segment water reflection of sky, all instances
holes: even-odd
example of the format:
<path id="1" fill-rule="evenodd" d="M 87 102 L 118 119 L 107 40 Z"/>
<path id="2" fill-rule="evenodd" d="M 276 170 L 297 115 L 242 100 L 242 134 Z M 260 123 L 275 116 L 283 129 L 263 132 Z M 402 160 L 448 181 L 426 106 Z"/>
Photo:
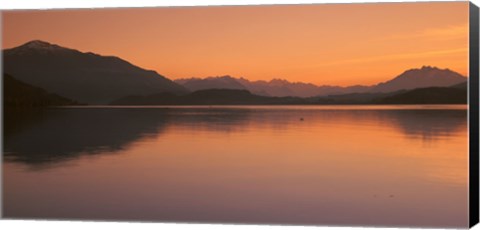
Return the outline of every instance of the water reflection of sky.
<path id="1" fill-rule="evenodd" d="M 58 109 L 24 113 L 6 114 L 5 129 L 5 146 L 6 216 L 55 218 L 59 217 L 76 218 L 252 223 L 426 226 L 457 227 L 467 223 L 467 111 L 462 109 L 361 109 L 316 109 L 311 107 L 283 108 L 175 108 Z M 39 180 L 47 187 L 34 195 L 24 190 L 33 188 Z M 53 208 L 47 202 L 54 193 L 62 197 L 56 200 L 64 206 Z M 105 206 L 92 212 L 94 202 Z M 16 205 L 19 201 L 30 202 L 32 206 Z M 121 203 L 111 202 L 130 199 Z"/>
<path id="2" fill-rule="evenodd" d="M 89 154 L 120 150 L 139 139 L 162 135 L 165 129 L 171 126 L 175 126 L 177 130 L 191 131 L 200 130 L 207 130 L 211 132 L 244 132 L 251 130 L 271 129 L 281 131 L 287 130 L 291 127 L 308 129 L 313 132 L 318 130 L 308 128 L 313 125 L 319 126 L 339 127 L 346 124 L 350 126 L 356 123 L 360 127 L 367 127 L 371 129 L 389 127 L 397 129 L 403 136 L 425 142 L 448 140 L 451 135 L 465 134 L 467 127 L 467 110 L 337 110 L 297 109 L 293 110 L 285 109 L 259 109 L 254 107 L 247 109 L 236 108 L 202 109 L 190 108 L 168 109 L 59 109 L 40 111 L 17 111 L 6 115 L 5 145 L 6 159 L 31 164 L 44 164 L 69 159 L 80 154 Z"/>

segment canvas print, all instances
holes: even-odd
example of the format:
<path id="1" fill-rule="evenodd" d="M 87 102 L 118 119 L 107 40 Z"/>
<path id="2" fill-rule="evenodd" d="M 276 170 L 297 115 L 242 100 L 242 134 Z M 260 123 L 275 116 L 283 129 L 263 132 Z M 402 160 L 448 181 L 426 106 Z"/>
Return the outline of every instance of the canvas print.
<path id="1" fill-rule="evenodd" d="M 11 219 L 46 219 L 302 225 L 424 227 L 463 228 L 469 226 L 469 142 L 468 135 L 469 25 L 469 2 L 425 2 L 417 3 L 333 4 L 81 9 L 49 10 L 14 10 L 2 12 L 3 98 L 3 217 Z"/>

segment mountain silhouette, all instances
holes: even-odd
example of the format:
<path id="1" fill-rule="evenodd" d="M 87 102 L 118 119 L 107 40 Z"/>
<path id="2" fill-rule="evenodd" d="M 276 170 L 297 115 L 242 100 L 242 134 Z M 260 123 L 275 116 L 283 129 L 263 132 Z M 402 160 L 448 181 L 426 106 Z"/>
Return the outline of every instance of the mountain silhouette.
<path id="1" fill-rule="evenodd" d="M 337 94 L 356 92 L 365 92 L 371 88 L 367 86 L 361 86 L 359 85 L 346 87 L 325 85 L 319 86 L 310 83 L 296 82 L 292 82 L 282 79 L 275 78 L 269 81 L 260 80 L 256 81 L 251 81 L 244 78 L 235 78 L 227 75 L 227 76 L 201 78 L 187 78 L 174 80 L 175 82 L 182 85 L 191 91 L 194 91 L 208 89 L 245 89 L 256 95 L 276 97 L 310 97 L 322 95 Z"/>
<path id="2" fill-rule="evenodd" d="M 236 79 L 240 82 L 245 86 L 253 93 L 268 96 L 272 96 L 283 97 L 287 96 L 306 97 L 314 96 L 319 93 L 318 86 L 308 83 L 297 82 L 293 83 L 283 79 L 273 79 L 269 81 L 261 81 L 263 80 L 255 81 L 250 81 L 244 78 L 239 78 L 241 79 Z"/>
<path id="3" fill-rule="evenodd" d="M 464 91 L 468 90 L 468 81 L 463 82 L 452 86 L 450 87 L 455 88 L 466 90 Z"/>
<path id="4" fill-rule="evenodd" d="M 4 70 L 22 82 L 41 88 L 51 93 L 83 103 L 94 104 L 107 104 L 128 97 L 142 97 L 152 100 L 152 95 L 156 95 L 155 102 L 160 95 L 170 95 L 173 99 L 168 99 L 170 103 L 178 99 L 175 95 L 185 95 L 190 91 L 217 89 L 246 90 L 256 96 L 277 98 L 275 104 L 282 97 L 293 97 L 306 98 L 331 96 L 327 101 L 333 98 L 339 99 L 338 95 L 361 96 L 363 102 L 376 98 L 387 96 L 398 91 L 434 87 L 447 87 L 465 82 L 468 78 L 450 70 L 427 66 L 417 69 L 411 69 L 390 80 L 372 86 L 356 85 L 345 87 L 341 86 L 319 85 L 301 82 L 292 82 L 282 79 L 273 79 L 269 81 L 251 81 L 247 79 L 228 76 L 201 78 L 178 79 L 174 82 L 160 75 L 154 71 L 143 69 L 117 57 L 111 56 L 103 56 L 92 53 L 87 53 L 38 40 L 34 40 L 18 47 L 4 50 Z M 264 104 L 266 98 L 260 98 L 258 104 Z M 344 100 L 349 104 L 349 100 Z"/>
<path id="5" fill-rule="evenodd" d="M 467 104 L 467 89 L 455 84 L 454 86 L 450 87 L 438 87 L 418 88 L 401 93 L 375 100 L 382 104 Z"/>
<path id="6" fill-rule="evenodd" d="M 434 87 L 416 88 L 409 90 L 404 89 L 396 91 L 384 93 L 385 92 L 376 92 L 354 93 L 315 97 L 309 101 L 315 101 L 319 104 L 467 104 L 467 81 L 447 87 Z"/>
<path id="7" fill-rule="evenodd" d="M 229 76 L 222 76 L 218 77 L 208 77 L 203 79 L 199 78 L 178 79 L 173 81 L 182 85 L 191 91 L 195 91 L 209 89 L 237 89 L 244 90 L 247 88 L 244 86 L 235 79 Z"/>
<path id="8" fill-rule="evenodd" d="M 424 66 L 419 69 L 411 69 L 406 71 L 393 79 L 379 84 L 373 87 L 369 92 L 391 92 L 401 90 L 406 90 L 418 88 L 435 87 L 447 87 L 464 82 L 468 79 L 467 78 L 458 73 L 455 72 L 448 69 L 440 69 L 436 67 Z"/>
<path id="9" fill-rule="evenodd" d="M 276 97 L 303 97 L 305 98 L 318 96 L 339 95 L 359 93 L 369 93 L 373 94 L 382 93 L 390 93 L 402 90 L 408 90 L 417 88 L 438 87 L 446 87 L 460 83 L 465 82 L 467 78 L 455 72 L 448 69 L 440 69 L 436 67 L 424 66 L 419 69 L 411 69 L 388 81 L 369 86 L 361 85 L 354 85 L 345 87 L 341 86 L 321 85 L 319 86 L 311 83 L 297 82 L 292 82 L 282 79 L 275 78 L 269 81 L 253 81 L 243 78 L 236 78 L 229 76 L 201 78 L 178 79 L 175 81 L 192 91 L 208 89 L 245 89 L 256 95 Z"/>
<path id="10" fill-rule="evenodd" d="M 69 99 L 60 96 L 55 94 L 49 93 L 43 89 L 30 85 L 16 79 L 8 74 L 4 73 L 3 76 L 3 87 L 4 91 L 3 98 L 3 103 L 7 108 L 12 107 L 41 107 L 50 106 L 73 105 L 77 105 L 78 103 Z"/>
<path id="11" fill-rule="evenodd" d="M 200 90 L 184 95 L 177 95 L 169 93 L 164 93 L 149 95 L 133 95 L 120 98 L 111 102 L 111 105 L 313 105 L 358 104 L 467 104 L 467 93 L 466 88 L 460 88 L 456 85 L 451 87 L 434 87 L 420 88 L 409 90 L 402 90 L 386 93 L 355 93 L 314 97 L 305 98 L 299 97 L 272 97 L 253 94 L 247 90 L 217 89 Z"/>
<path id="12" fill-rule="evenodd" d="M 163 92 L 180 93 L 187 93 L 185 88 L 151 70 L 145 70 L 117 57 L 111 56 L 103 56 L 92 53 L 86 53 L 42 41 L 36 40 L 14 48 L 3 50 L 4 60 L 4 71 L 14 76 L 19 80 L 29 84 L 37 86 L 55 94 L 84 103 L 93 104 L 105 104 L 114 99 L 124 96 L 135 94 L 150 94 Z"/>
<path id="13" fill-rule="evenodd" d="M 307 104 L 306 99 L 293 97 L 270 97 L 257 95 L 253 94 L 246 90 L 224 89 L 210 89 L 206 90 L 200 90 L 184 95 L 177 95 L 164 93 L 149 95 L 133 95 L 121 98 L 110 103 L 113 105 L 268 105 L 291 104 Z"/>

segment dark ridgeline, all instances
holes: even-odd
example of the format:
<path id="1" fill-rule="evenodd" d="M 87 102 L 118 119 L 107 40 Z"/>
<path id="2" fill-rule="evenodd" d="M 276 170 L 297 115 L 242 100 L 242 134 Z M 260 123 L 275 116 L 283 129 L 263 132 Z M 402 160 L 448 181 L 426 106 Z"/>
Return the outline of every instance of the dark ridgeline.
<path id="1" fill-rule="evenodd" d="M 430 87 L 428 88 L 423 88 L 415 89 L 402 93 L 390 96 L 375 100 L 377 102 L 383 104 L 467 104 L 467 89 L 462 89 L 451 87 Z"/>
<path id="2" fill-rule="evenodd" d="M 113 105 L 266 105 L 299 104 L 305 104 L 309 103 L 306 99 L 295 97 L 270 97 L 255 95 L 246 90 L 222 89 L 209 89 L 207 90 L 199 90 L 186 95 L 181 95 L 165 94 L 165 93 L 143 96 L 129 96 L 116 100 L 111 103 Z"/>
<path id="3" fill-rule="evenodd" d="M 449 87 L 437 87 L 417 88 L 409 90 L 402 90 L 386 93 L 356 93 L 340 95 L 330 95 L 326 97 L 320 97 L 318 103 L 329 104 L 467 104 L 467 82 L 461 82 L 463 83 L 456 84 Z"/>
<path id="4" fill-rule="evenodd" d="M 281 79 L 273 79 L 269 81 L 257 80 L 259 81 L 251 81 L 244 78 L 236 78 L 229 76 L 221 76 L 217 77 L 208 77 L 203 79 L 199 78 L 192 78 L 178 79 L 174 81 L 192 91 L 211 89 L 245 89 L 257 95 L 275 97 L 309 97 L 322 95 L 335 94 L 354 92 L 364 92 L 370 88 L 367 86 L 356 86 L 344 87 L 323 85 L 325 86 L 317 86 L 311 83 L 295 82 L 291 82 Z"/>
<path id="5" fill-rule="evenodd" d="M 317 104 L 376 104 L 375 100 L 404 92 L 405 91 L 395 91 L 397 92 L 383 93 L 354 93 L 335 95 L 331 95 L 318 97 L 314 97 Z"/>
<path id="6" fill-rule="evenodd" d="M 86 53 L 37 40 L 29 42 L 19 47 L 3 50 L 4 71 L 24 82 L 39 87 L 56 94 L 82 103 L 93 104 L 104 104 L 124 96 L 135 94 L 151 94 L 163 92 L 169 92 L 177 94 L 188 92 L 185 88 L 164 77 L 153 71 L 143 69 L 117 57 L 109 56 L 103 56 L 92 53 Z"/>
<path id="7" fill-rule="evenodd" d="M 453 88 L 461 89 L 466 90 L 468 89 L 468 81 L 463 82 L 455 85 L 450 86 Z"/>
<path id="8" fill-rule="evenodd" d="M 116 57 L 86 53 L 37 40 L 29 42 L 19 47 L 4 50 L 4 70 L 18 80 L 57 95 L 57 101 L 62 97 L 85 104 L 142 105 L 230 105 L 332 104 L 466 104 L 466 90 L 451 86 L 467 82 L 467 78 L 450 70 L 427 66 L 417 69 L 408 70 L 391 80 L 371 86 L 356 85 L 347 87 L 333 86 L 317 86 L 313 84 L 275 79 L 268 81 L 250 81 L 243 78 L 234 78 L 229 76 L 183 79 L 172 81 L 158 74 L 154 71 L 145 70 Z M 58 101 L 59 106 L 69 102 L 62 103 Z"/>
<path id="9" fill-rule="evenodd" d="M 208 89 L 244 89 L 248 90 L 254 94 L 265 96 L 280 97 L 290 96 L 295 97 L 309 97 L 335 95 L 359 93 L 389 93 L 401 90 L 406 90 L 418 88 L 437 87 L 446 87 L 466 81 L 467 78 L 459 74 L 448 69 L 441 69 L 434 67 L 424 66 L 421 68 L 408 70 L 391 80 L 374 85 L 368 86 L 357 85 L 345 87 L 325 85 L 319 86 L 310 83 L 296 82 L 291 82 L 280 79 L 274 79 L 270 81 L 252 81 L 242 78 L 234 78 L 230 76 L 210 77 L 202 79 L 198 78 L 181 79 L 174 81 L 192 91 Z"/>
<path id="10" fill-rule="evenodd" d="M 410 90 L 403 90 L 387 93 L 356 93 L 340 95 L 332 95 L 320 97 L 303 98 L 297 97 L 272 97 L 255 95 L 246 90 L 220 89 L 199 90 L 185 95 L 178 95 L 163 93 L 151 95 L 134 95 L 121 98 L 112 102 L 111 105 L 320 105 L 365 104 L 467 104 L 467 92 L 466 88 L 458 88 L 459 84 L 451 87 L 437 87 L 421 88 Z M 460 83 L 465 86 L 466 84 Z"/>
<path id="11" fill-rule="evenodd" d="M 41 107 L 52 106 L 79 105 L 79 103 L 75 101 L 65 98 L 56 94 L 50 93 L 40 88 L 30 85 L 18 80 L 13 77 L 9 75 L 4 73 L 3 76 L 3 103 L 6 109 L 14 107 L 17 108 Z"/>

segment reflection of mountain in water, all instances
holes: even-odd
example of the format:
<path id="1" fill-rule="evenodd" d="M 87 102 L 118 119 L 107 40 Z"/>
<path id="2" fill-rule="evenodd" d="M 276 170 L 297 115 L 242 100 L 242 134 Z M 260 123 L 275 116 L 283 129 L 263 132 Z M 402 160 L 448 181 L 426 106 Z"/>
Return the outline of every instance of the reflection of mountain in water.
<path id="1" fill-rule="evenodd" d="M 414 109 L 410 110 L 319 110 L 313 109 L 299 110 L 287 109 L 259 109 L 255 110 L 243 109 L 225 109 L 197 111 L 188 115 L 176 116 L 175 120 L 177 126 L 202 127 L 209 130 L 232 131 L 239 131 L 246 128 L 245 126 L 265 127 L 271 129 L 276 129 L 280 131 L 289 128 L 289 126 L 299 124 L 301 121 L 334 125 L 342 121 L 358 123 L 372 123 L 373 125 L 392 126 L 399 129 L 402 133 L 408 137 L 421 139 L 424 141 L 446 138 L 453 133 L 466 129 L 467 123 L 467 110 L 437 110 L 433 109 L 423 110 Z"/>
<path id="2" fill-rule="evenodd" d="M 447 138 L 454 133 L 460 131 L 467 130 L 467 110 L 398 110 L 396 111 L 385 111 L 382 113 L 382 117 L 388 120 L 402 131 L 409 138 L 421 139 L 424 141 L 433 141 Z"/>
<path id="3" fill-rule="evenodd" d="M 95 154 L 107 151 L 115 151 L 123 149 L 129 144 L 149 135 L 160 132 L 168 118 L 166 113 L 160 110 L 146 112 L 141 110 L 131 109 L 51 109 L 47 110 L 40 110 L 6 111 L 5 116 L 5 142 L 4 156 L 7 161 L 17 161 L 29 164 L 40 164 L 53 163 L 78 157 L 85 154 Z"/>
<path id="4" fill-rule="evenodd" d="M 216 132 L 242 132 L 247 129 L 271 129 L 280 132 L 300 124 L 319 124 L 333 126 L 344 123 L 362 125 L 394 127 L 410 138 L 432 141 L 448 137 L 454 133 L 466 128 L 467 110 L 324 110 L 306 107 L 302 109 L 282 108 L 251 108 L 247 107 L 227 108 L 205 108 L 129 108 L 53 109 L 33 111 L 6 111 L 5 116 L 5 152 L 4 156 L 7 161 L 20 162 L 33 166 L 46 166 L 52 163 L 59 163 L 85 155 L 113 152 L 125 149 L 131 144 L 147 137 L 157 136 L 168 131 L 167 128 L 172 127 L 172 131 L 181 130 L 187 131 L 204 130 Z"/>

